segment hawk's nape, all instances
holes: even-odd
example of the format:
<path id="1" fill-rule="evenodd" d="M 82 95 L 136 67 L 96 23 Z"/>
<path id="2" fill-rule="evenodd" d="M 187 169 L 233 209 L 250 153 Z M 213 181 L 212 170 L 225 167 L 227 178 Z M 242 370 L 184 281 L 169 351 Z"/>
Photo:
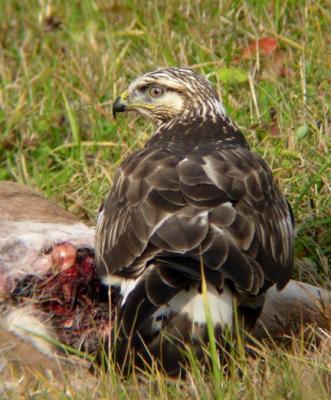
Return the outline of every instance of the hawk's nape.
<path id="1" fill-rule="evenodd" d="M 198 358 L 203 359 L 203 347 L 208 341 L 205 308 L 200 286 L 205 275 L 210 313 L 217 341 L 222 342 L 222 333 L 233 331 L 235 314 L 240 316 L 246 329 L 252 328 L 261 311 L 266 291 L 274 284 L 281 290 L 290 278 L 293 261 L 293 224 L 290 207 L 276 185 L 267 164 L 250 150 L 242 134 L 226 115 L 219 98 L 205 78 L 188 68 L 171 68 L 149 73 L 133 81 L 126 92 L 115 101 L 114 112 L 135 110 L 151 119 L 156 126 L 156 132 L 143 149 L 132 154 L 122 163 L 115 176 L 113 187 L 104 202 L 98 218 L 96 241 L 97 272 L 104 282 L 120 289 L 121 297 L 118 313 L 119 332 L 114 334 L 116 351 L 114 355 L 119 365 L 125 368 L 130 357 L 139 366 L 156 362 L 169 374 L 178 374 L 184 362 L 182 350 L 187 346 L 191 347 Z"/>

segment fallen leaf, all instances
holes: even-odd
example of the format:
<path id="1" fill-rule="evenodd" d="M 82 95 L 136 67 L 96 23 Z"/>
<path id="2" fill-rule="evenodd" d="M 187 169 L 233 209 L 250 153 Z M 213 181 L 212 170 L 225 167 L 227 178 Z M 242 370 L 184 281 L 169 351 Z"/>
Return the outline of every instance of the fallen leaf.
<path id="1" fill-rule="evenodd" d="M 248 79 L 248 75 L 247 71 L 244 70 L 239 68 L 230 68 L 224 67 L 217 70 L 217 77 L 219 78 L 221 82 L 227 84 L 242 83 L 247 81 Z"/>
<path id="2" fill-rule="evenodd" d="M 246 47 L 242 50 L 242 55 L 240 56 L 244 59 L 248 59 L 256 56 L 257 51 L 261 54 L 265 56 L 268 56 L 274 52 L 278 47 L 278 41 L 275 39 L 271 37 L 266 37 L 261 39 L 253 41 Z"/>

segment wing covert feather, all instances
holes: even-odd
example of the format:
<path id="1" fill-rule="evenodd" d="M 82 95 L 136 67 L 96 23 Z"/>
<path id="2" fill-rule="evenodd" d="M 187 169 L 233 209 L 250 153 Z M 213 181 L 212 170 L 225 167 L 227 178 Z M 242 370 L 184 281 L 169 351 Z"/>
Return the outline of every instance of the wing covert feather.
<path id="1" fill-rule="evenodd" d="M 128 277 L 139 276 L 152 258 L 158 255 L 183 255 L 196 260 L 202 259 L 208 269 L 222 271 L 225 278 L 232 280 L 238 289 L 246 292 L 257 293 L 266 280 L 281 287 L 286 283 L 290 275 L 293 259 L 293 226 L 288 204 L 275 185 L 270 171 L 265 162 L 245 148 L 237 147 L 215 150 L 211 152 L 197 148 L 182 158 L 167 149 L 149 147 L 133 155 L 121 166 L 112 189 L 104 203 L 103 209 L 100 213 L 97 229 L 97 254 L 99 271 Z"/>

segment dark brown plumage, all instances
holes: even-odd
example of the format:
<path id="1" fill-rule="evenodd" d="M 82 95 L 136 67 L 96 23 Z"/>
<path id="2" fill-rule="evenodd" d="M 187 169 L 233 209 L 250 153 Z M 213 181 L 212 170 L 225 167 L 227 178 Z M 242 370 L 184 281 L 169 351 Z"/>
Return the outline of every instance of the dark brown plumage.
<path id="1" fill-rule="evenodd" d="M 128 90 L 114 104 L 114 115 L 118 111 L 135 110 L 152 119 L 158 129 L 143 149 L 129 156 L 118 169 L 113 186 L 102 207 L 97 224 L 96 247 L 98 273 L 105 282 L 113 286 L 119 286 L 123 297 L 119 309 L 120 330 L 116 339 L 116 357 L 121 365 L 125 365 L 127 348 L 135 355 L 135 363 L 158 361 L 168 374 L 177 374 L 183 359 L 180 350 L 185 344 L 192 345 L 198 357 L 202 357 L 202 343 L 207 341 L 206 324 L 201 293 L 201 265 L 205 273 L 212 319 L 218 340 L 224 330 L 233 330 L 234 299 L 247 329 L 254 324 L 262 309 L 265 291 L 275 283 L 280 290 L 289 281 L 293 260 L 293 223 L 289 206 L 274 182 L 269 168 L 263 160 L 251 152 L 242 134 L 228 118 L 216 94 L 204 77 L 187 68 L 171 68 L 150 73 L 133 81 Z"/>

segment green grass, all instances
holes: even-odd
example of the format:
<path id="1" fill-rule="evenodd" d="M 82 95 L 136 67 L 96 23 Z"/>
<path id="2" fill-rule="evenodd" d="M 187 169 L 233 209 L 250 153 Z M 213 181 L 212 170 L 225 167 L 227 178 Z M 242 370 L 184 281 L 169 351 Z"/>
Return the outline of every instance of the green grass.
<path id="1" fill-rule="evenodd" d="M 296 222 L 296 277 L 330 287 L 331 230 L 330 199 L 331 158 L 329 154 L 331 131 L 331 83 L 330 79 L 331 21 L 331 1 L 265 1 L 192 1 L 92 0 L 72 1 L 0 0 L 0 178 L 26 183 L 38 189 L 81 218 L 93 223 L 100 203 L 111 184 L 114 170 L 128 153 L 141 147 L 152 132 L 151 125 L 132 116 L 120 117 L 116 123 L 112 118 L 110 101 L 136 76 L 159 67 L 192 65 L 208 76 L 220 94 L 231 117 L 239 124 L 253 149 L 267 160 L 280 186 L 293 206 Z M 307 382 L 311 383 L 317 394 L 314 398 L 327 398 L 329 389 L 324 378 L 325 372 L 318 350 L 311 356 L 292 348 L 293 352 L 269 352 L 254 362 L 245 360 L 243 378 L 221 381 L 225 398 L 313 398 Z M 131 385 L 114 381 L 100 392 L 106 398 L 125 398 L 127 393 L 135 393 L 132 398 L 142 395 L 147 398 L 212 398 L 210 383 L 197 370 L 195 378 L 185 383 L 168 383 L 156 374 L 148 383 Z M 275 56 L 241 59 L 242 50 L 252 40 L 266 36 L 277 37 L 280 49 Z M 224 79 L 224 68 L 251 74 L 249 79 Z M 282 78 L 277 71 L 277 62 L 285 63 L 288 72 Z M 55 398 L 67 398 L 60 391 Z"/>

